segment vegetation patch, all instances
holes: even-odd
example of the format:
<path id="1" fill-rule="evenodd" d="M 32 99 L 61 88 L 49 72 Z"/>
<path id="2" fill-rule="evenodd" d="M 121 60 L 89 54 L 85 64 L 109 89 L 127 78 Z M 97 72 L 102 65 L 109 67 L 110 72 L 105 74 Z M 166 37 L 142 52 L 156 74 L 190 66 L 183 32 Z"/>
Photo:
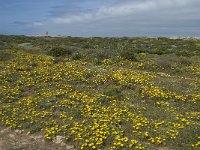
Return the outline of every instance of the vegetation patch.
<path id="1" fill-rule="evenodd" d="M 144 38 L 95 38 L 61 37 L 59 38 L 51 37 L 0 36 L 0 40 L 4 42 L 5 50 L 0 51 L 0 120 L 1 126 L 6 126 L 13 129 L 24 130 L 31 134 L 36 133 L 42 134 L 46 141 L 54 141 L 60 138 L 66 143 L 74 144 L 73 148 L 86 150 L 95 149 L 110 149 L 108 150 L 133 149 L 165 149 L 169 147 L 171 149 L 199 149 L 200 143 L 200 114 L 199 110 L 200 90 L 200 50 L 196 45 L 196 40 L 190 39 Z M 19 44 L 24 42 L 29 43 L 33 43 L 34 47 L 30 50 L 25 47 L 20 49 Z M 182 56 L 181 49 L 186 53 Z"/>

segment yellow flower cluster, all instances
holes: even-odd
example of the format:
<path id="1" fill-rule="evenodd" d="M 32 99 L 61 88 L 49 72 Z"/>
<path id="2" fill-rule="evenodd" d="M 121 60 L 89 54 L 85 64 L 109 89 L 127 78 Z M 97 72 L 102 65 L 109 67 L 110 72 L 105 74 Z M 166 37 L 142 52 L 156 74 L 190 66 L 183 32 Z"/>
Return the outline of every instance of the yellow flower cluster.
<path id="1" fill-rule="evenodd" d="M 50 56 L 29 54 L 24 52 L 18 51 L 7 50 L 7 52 L 14 56 L 10 61 L 4 62 L 0 61 L 0 67 L 2 70 L 0 73 L 0 123 L 13 128 L 22 128 L 27 129 L 31 133 L 43 131 L 44 137 L 48 140 L 52 140 L 59 135 L 64 137 L 68 141 L 73 143 L 77 149 L 82 149 L 86 150 L 95 149 L 136 149 L 141 150 L 146 148 L 169 144 L 170 140 L 177 140 L 181 134 L 187 132 L 187 129 L 194 126 L 200 126 L 199 121 L 200 112 L 192 110 L 197 107 L 200 95 L 195 93 L 187 94 L 178 94 L 173 90 L 158 86 L 155 82 L 156 78 L 160 77 L 167 78 L 175 78 L 165 73 L 155 73 L 137 69 L 144 67 L 131 62 L 129 67 L 123 67 L 123 61 L 115 63 L 109 59 L 105 59 L 102 65 L 96 67 L 92 64 L 66 58 L 60 62 L 55 62 L 54 58 Z M 110 83 L 122 87 L 122 96 L 112 96 L 106 95 L 105 89 Z M 189 144 L 194 147 L 199 146 L 199 142 Z M 188 111 L 182 110 L 184 105 L 189 107 Z M 194 86 L 198 86 L 198 82 L 193 82 Z M 180 108 L 176 106 L 180 104 Z"/>

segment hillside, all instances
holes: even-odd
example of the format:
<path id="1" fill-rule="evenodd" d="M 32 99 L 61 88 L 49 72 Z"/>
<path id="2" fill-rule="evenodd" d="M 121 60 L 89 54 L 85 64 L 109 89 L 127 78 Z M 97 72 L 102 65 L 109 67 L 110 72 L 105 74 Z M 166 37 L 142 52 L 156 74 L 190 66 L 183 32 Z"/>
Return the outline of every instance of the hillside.
<path id="1" fill-rule="evenodd" d="M 198 149 L 200 145 L 200 106 L 199 102 L 200 98 L 200 39 L 170 39 L 162 37 L 158 38 L 101 38 L 95 37 L 91 38 L 71 37 L 37 37 L 15 36 L 5 36 L 1 35 L 0 41 L 0 126 L 13 129 L 24 130 L 30 134 L 39 134 L 43 136 L 47 142 L 56 141 L 59 137 L 63 139 L 61 143 L 73 144 L 75 149 L 114 149 L 118 150 L 123 149 L 153 149 L 165 150 L 188 149 Z"/>

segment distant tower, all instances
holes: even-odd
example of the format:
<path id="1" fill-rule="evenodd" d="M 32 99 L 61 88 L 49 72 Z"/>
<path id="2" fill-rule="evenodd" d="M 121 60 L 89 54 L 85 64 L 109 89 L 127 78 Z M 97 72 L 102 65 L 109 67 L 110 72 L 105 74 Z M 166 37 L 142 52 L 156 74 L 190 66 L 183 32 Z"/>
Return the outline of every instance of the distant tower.
<path id="1" fill-rule="evenodd" d="M 48 36 L 48 31 L 46 31 L 45 34 L 45 36 Z"/>

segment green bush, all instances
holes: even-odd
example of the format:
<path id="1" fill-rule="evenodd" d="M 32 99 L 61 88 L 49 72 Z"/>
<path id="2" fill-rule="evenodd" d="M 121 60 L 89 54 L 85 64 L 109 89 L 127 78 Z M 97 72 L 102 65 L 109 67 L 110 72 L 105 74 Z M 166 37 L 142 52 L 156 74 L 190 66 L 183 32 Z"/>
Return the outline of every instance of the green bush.
<path id="1" fill-rule="evenodd" d="M 74 53 L 72 54 L 72 58 L 75 60 L 78 60 L 82 58 L 83 57 L 81 53 L 79 52 Z"/>
<path id="2" fill-rule="evenodd" d="M 125 50 L 121 52 L 120 56 L 124 58 L 125 59 L 133 61 L 138 61 L 138 60 L 134 51 L 132 50 Z"/>
<path id="3" fill-rule="evenodd" d="M 191 65 L 192 63 L 192 61 L 190 57 L 184 57 L 182 55 L 179 59 L 179 63 L 183 65 Z"/>
<path id="4" fill-rule="evenodd" d="M 7 61 L 13 58 L 14 57 L 10 54 L 2 50 L 0 52 L 0 61 Z"/>
<path id="5" fill-rule="evenodd" d="M 93 61 L 94 64 L 97 65 L 101 65 L 102 64 L 102 60 L 98 59 L 99 58 L 94 58 Z"/>
<path id="6" fill-rule="evenodd" d="M 110 96 L 118 97 L 118 98 L 122 97 L 122 91 L 121 87 L 113 85 L 111 85 L 107 87 L 105 92 L 104 93 L 105 95 Z"/>
<path id="7" fill-rule="evenodd" d="M 163 49 L 158 49 L 156 48 L 151 50 L 150 49 L 149 54 L 154 54 L 161 55 L 165 54 L 165 50 Z"/>
<path id="8" fill-rule="evenodd" d="M 175 53 L 179 56 L 181 56 L 190 57 L 192 54 L 192 52 L 184 50 L 180 51 L 178 51 Z"/>
<path id="9" fill-rule="evenodd" d="M 4 42 L 0 41 L 0 50 L 2 50 L 6 49 L 6 46 Z"/>
<path id="10" fill-rule="evenodd" d="M 53 47 L 48 50 L 48 54 L 55 57 L 58 57 L 66 55 L 71 55 L 73 52 L 73 50 L 69 48 L 59 47 Z"/>
<path id="11" fill-rule="evenodd" d="M 98 102 L 99 102 L 104 105 L 106 105 L 106 106 L 110 104 L 110 102 L 108 98 L 107 99 L 106 95 L 104 95 L 98 98 Z"/>

